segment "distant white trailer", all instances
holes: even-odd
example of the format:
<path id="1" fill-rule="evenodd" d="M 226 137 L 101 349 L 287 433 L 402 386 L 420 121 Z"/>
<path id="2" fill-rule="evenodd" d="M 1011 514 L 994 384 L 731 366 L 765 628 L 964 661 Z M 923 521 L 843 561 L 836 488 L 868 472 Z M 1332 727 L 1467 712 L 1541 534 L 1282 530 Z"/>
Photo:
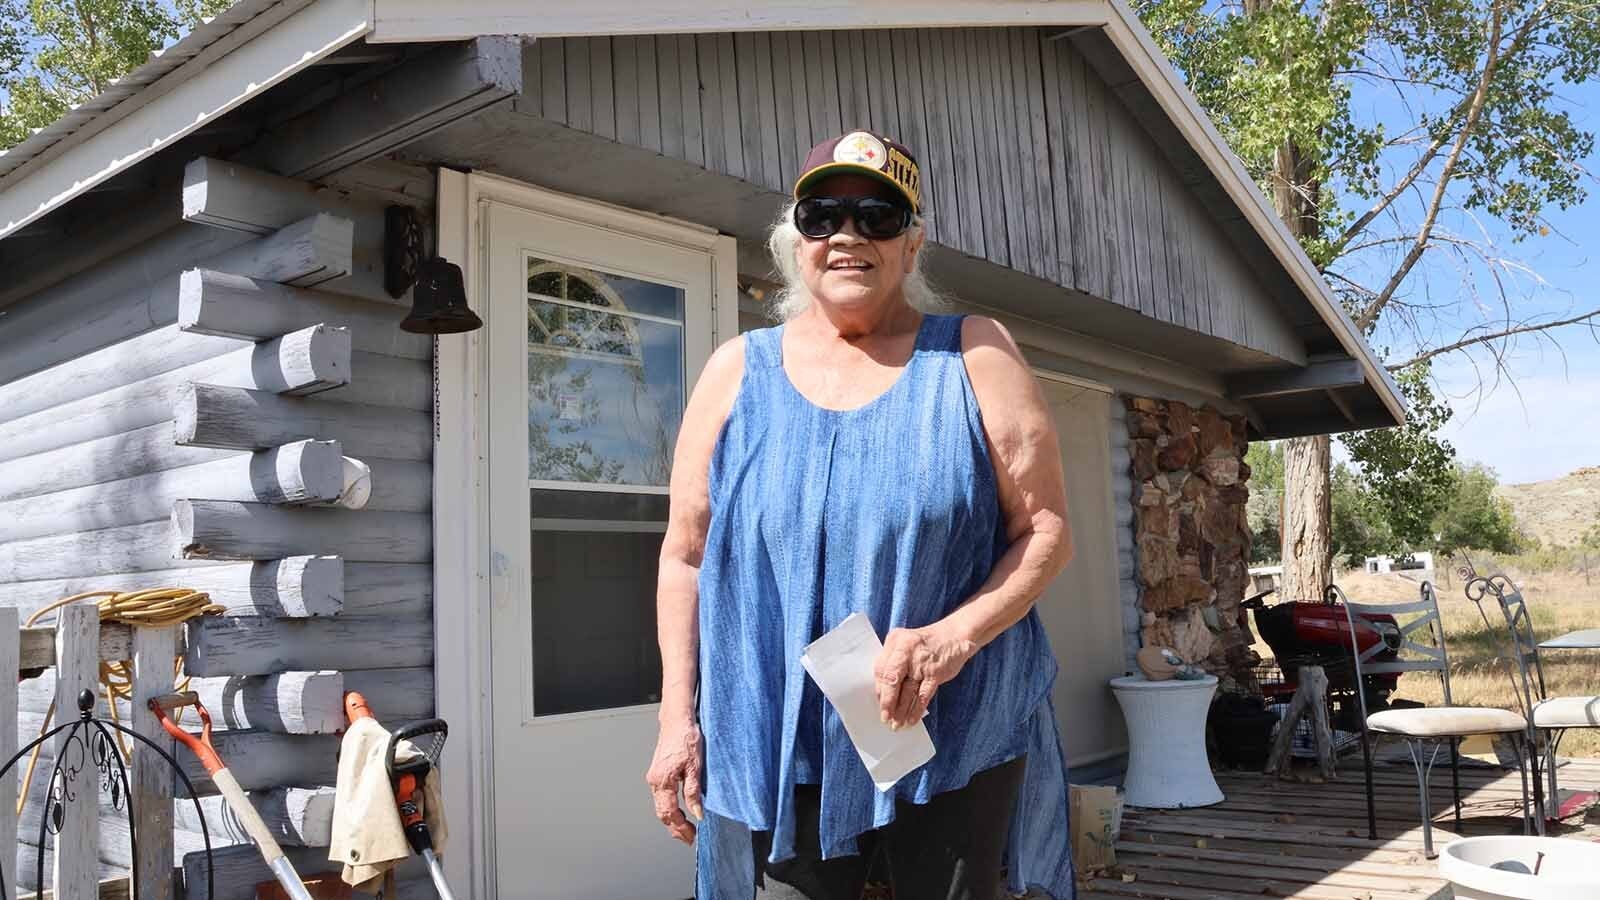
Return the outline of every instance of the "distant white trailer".
<path id="1" fill-rule="evenodd" d="M 1434 561 L 1431 552 L 1419 552 L 1397 558 L 1388 556 L 1366 557 L 1364 569 L 1368 574 L 1388 574 L 1394 572 L 1406 572 L 1417 571 L 1427 574 L 1434 572 Z"/>

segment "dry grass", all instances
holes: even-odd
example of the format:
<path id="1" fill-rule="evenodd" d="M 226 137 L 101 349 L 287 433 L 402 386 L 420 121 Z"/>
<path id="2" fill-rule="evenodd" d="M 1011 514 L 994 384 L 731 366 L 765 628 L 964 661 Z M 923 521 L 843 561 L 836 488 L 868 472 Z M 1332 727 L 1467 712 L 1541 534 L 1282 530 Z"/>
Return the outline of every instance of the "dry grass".
<path id="1" fill-rule="evenodd" d="M 1445 581 L 1441 572 L 1436 583 L 1452 669 L 1451 684 L 1454 703 L 1464 705 L 1497 706 L 1518 711 L 1514 682 L 1516 674 L 1515 664 L 1504 657 L 1507 638 L 1503 619 L 1491 599 L 1484 604 L 1492 628 L 1487 628 L 1477 606 L 1467 599 L 1458 578 Z M 1538 573 L 1521 577 L 1513 573 L 1532 613 L 1536 634 L 1541 640 L 1585 628 L 1600 628 L 1600 583 L 1587 585 L 1582 574 Z M 1600 694 L 1600 651 L 1546 651 L 1541 656 L 1549 696 Z M 1418 598 L 1418 583 L 1398 575 L 1342 574 L 1337 583 L 1352 600 L 1364 602 L 1404 602 Z M 1433 705 L 1442 703 L 1442 692 L 1438 678 L 1421 673 L 1402 676 L 1397 696 Z M 1600 729 L 1574 730 L 1561 742 L 1562 755 L 1600 757 Z M 1270 648 L 1258 640 L 1256 650 L 1264 657 L 1271 657 Z"/>

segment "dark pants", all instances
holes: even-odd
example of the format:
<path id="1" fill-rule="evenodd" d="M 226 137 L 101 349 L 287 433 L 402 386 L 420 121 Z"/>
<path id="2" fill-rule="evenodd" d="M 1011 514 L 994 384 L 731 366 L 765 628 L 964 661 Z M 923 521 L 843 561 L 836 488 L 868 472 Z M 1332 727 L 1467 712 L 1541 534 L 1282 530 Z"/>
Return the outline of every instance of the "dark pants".
<path id="1" fill-rule="evenodd" d="M 797 827 L 796 856 L 781 863 L 769 863 L 770 832 L 753 833 L 758 877 L 757 897 L 763 900 L 860 900 L 876 853 L 880 856 L 897 900 L 994 900 L 999 893 L 1004 851 L 1024 771 L 1024 760 L 1020 758 L 976 774 L 966 787 L 937 795 L 926 805 L 898 802 L 894 822 L 858 837 L 859 854 L 822 861 L 820 857 L 818 818 L 821 788 L 812 784 L 797 786 L 795 800 Z"/>

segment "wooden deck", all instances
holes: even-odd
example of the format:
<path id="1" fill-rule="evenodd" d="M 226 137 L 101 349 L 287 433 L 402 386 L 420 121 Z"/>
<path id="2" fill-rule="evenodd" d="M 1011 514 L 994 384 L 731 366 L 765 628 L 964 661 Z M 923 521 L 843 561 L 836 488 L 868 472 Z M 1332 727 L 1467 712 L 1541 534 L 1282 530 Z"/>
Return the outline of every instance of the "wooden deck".
<path id="1" fill-rule="evenodd" d="M 1117 851 L 1117 869 L 1087 883 L 1079 900 L 1146 898 L 1157 900 L 1256 900 L 1262 897 L 1303 898 L 1307 900 L 1443 900 L 1453 895 L 1437 874 L 1437 862 L 1424 859 L 1414 774 L 1409 764 L 1380 763 L 1376 772 L 1379 841 L 1368 840 L 1362 771 L 1360 759 L 1342 758 L 1337 781 L 1326 783 L 1293 782 L 1250 773 L 1218 773 L 1227 800 L 1214 807 L 1181 811 L 1127 810 Z M 1521 785 L 1517 771 L 1462 765 L 1464 836 L 1522 831 L 1517 812 Z M 1454 838 L 1448 761 L 1432 778 L 1435 848 L 1440 849 Z M 1570 760 L 1563 765 L 1559 774 L 1561 791 L 1600 789 L 1600 760 Z M 1600 810 L 1589 816 L 1595 824 L 1567 823 L 1550 834 L 1600 840 Z"/>

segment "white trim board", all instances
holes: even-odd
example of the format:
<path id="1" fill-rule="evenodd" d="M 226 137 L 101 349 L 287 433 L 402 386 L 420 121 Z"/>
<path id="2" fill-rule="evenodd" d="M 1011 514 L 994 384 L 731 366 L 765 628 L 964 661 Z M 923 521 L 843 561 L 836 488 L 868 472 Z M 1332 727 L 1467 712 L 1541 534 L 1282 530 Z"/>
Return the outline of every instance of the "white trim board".
<path id="1" fill-rule="evenodd" d="M 488 342 L 482 330 L 435 339 L 434 550 L 435 713 L 450 721 L 452 734 L 442 765 L 452 783 L 445 796 L 452 848 L 443 859 L 449 881 L 460 896 L 494 900 L 497 866 L 493 829 L 495 822 L 491 728 L 489 634 L 494 576 L 503 568 L 489 542 L 487 403 Z M 702 226 L 583 199 L 495 176 L 440 169 L 437 198 L 439 254 L 462 265 L 469 304 L 482 316 L 481 292 L 487 281 L 483 210 L 494 202 L 533 209 L 670 243 L 711 251 L 713 266 L 713 346 L 738 336 L 736 240 Z"/>
<path id="2" fill-rule="evenodd" d="M 522 34 L 548 37 L 817 29 L 941 28 L 979 26 L 1101 25 L 1110 12 L 1101 0 L 882 0 L 873 4 L 851 0 L 755 0 L 739 3 L 711 0 L 589 0 L 580 4 L 557 0 L 475 0 L 471 4 L 441 3 L 436 0 L 374 0 L 375 18 L 373 42 L 460 40 L 484 34 Z"/>
<path id="3" fill-rule="evenodd" d="M 194 131 L 368 33 L 372 24 L 372 0 L 318 0 L 240 45 L 222 44 L 221 53 L 203 52 L 125 102 L 139 105 L 115 122 L 47 158 L 31 161 L 6 178 L 0 194 L 0 239 L 21 228 L 135 164 L 163 150 Z"/>

